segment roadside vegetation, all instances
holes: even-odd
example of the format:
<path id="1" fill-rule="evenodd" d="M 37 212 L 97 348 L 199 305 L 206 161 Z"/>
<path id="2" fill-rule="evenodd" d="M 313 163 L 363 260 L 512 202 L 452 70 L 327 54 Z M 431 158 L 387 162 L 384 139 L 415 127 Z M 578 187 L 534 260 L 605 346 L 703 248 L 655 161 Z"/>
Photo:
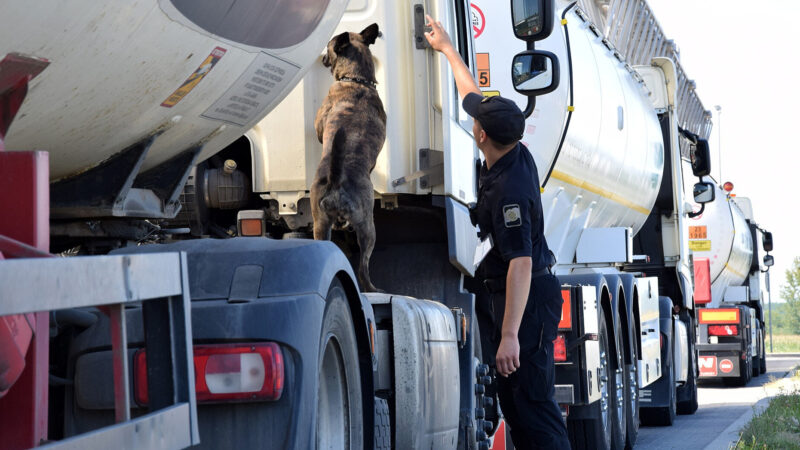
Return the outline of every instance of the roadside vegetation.
<path id="1" fill-rule="evenodd" d="M 790 382 L 785 384 L 794 387 L 788 390 L 784 389 L 770 401 L 769 406 L 760 414 L 754 416 L 750 423 L 743 429 L 739 440 L 734 448 L 738 450 L 789 449 L 800 449 L 800 391 L 796 386 L 800 386 L 800 371 L 796 371 Z"/>

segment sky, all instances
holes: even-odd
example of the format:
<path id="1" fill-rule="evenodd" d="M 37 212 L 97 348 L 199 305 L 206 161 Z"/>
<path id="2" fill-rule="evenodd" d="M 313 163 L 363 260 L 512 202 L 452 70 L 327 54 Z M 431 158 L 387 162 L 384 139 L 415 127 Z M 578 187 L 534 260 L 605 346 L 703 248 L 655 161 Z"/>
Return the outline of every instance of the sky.
<path id="1" fill-rule="evenodd" d="M 733 194 L 751 199 L 756 222 L 763 228 L 773 233 L 775 265 L 770 269 L 772 302 L 780 302 L 780 285 L 785 284 L 785 272 L 800 253 L 800 203 L 792 186 L 794 182 L 800 183 L 800 148 L 796 136 L 800 130 L 800 91 L 797 86 L 799 72 L 800 40 L 795 33 L 800 12 L 800 2 L 793 0 L 771 0 L 763 2 L 747 2 L 740 0 L 647 0 L 666 35 L 679 45 L 681 63 L 688 77 L 696 81 L 698 94 L 706 109 L 712 111 L 714 124 L 709 141 L 712 159 L 712 176 L 719 181 L 731 181 L 734 185 Z M 720 149 L 722 159 L 720 179 L 718 158 Z M 716 114 L 715 105 L 721 106 L 721 114 Z"/>

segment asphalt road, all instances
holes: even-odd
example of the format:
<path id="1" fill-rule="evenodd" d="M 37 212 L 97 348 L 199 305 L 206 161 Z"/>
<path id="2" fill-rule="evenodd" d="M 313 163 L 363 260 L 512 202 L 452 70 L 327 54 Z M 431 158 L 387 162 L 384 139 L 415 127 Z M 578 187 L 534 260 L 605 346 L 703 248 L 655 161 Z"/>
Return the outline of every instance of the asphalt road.
<path id="1" fill-rule="evenodd" d="M 775 379 L 782 378 L 790 370 L 800 364 L 800 355 L 767 355 L 767 373 L 755 378 L 743 388 L 724 387 L 721 382 L 717 383 L 705 382 L 700 385 L 698 391 L 699 408 L 694 415 L 679 415 L 672 427 L 640 427 L 636 447 L 643 449 L 674 449 L 689 450 L 693 449 L 724 450 L 729 447 L 717 438 L 731 425 L 744 414 L 753 410 L 753 405 L 767 395 L 764 385 Z"/>

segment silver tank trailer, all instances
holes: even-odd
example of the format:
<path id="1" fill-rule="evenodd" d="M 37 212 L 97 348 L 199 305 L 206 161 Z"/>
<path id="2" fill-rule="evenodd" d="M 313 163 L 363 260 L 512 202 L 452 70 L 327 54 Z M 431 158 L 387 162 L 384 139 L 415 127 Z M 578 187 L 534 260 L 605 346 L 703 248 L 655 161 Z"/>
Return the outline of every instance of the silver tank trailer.
<path id="1" fill-rule="evenodd" d="M 150 0 L 124 3 L 92 0 L 78 0 L 67 2 L 31 2 L 24 0 L 4 0 L 0 18 L 0 59 L 11 52 L 48 59 L 50 65 L 30 83 L 28 95 L 5 141 L 8 150 L 45 150 L 49 152 L 51 181 L 86 171 L 146 137 L 158 134 L 141 167 L 143 172 L 199 144 L 204 145 L 199 160 L 214 154 L 239 137 L 278 104 L 298 81 L 324 48 L 344 10 L 346 0 L 252 0 L 238 1 L 200 0 Z"/>
<path id="2" fill-rule="evenodd" d="M 695 258 L 708 258 L 710 262 L 710 277 L 712 284 L 712 300 L 708 307 L 716 307 L 723 301 L 725 289 L 729 286 L 740 286 L 747 278 L 753 257 L 752 236 L 743 212 L 732 198 L 728 197 L 727 193 L 717 186 L 716 201 L 706 204 L 702 215 L 689 222 L 690 247 Z"/>

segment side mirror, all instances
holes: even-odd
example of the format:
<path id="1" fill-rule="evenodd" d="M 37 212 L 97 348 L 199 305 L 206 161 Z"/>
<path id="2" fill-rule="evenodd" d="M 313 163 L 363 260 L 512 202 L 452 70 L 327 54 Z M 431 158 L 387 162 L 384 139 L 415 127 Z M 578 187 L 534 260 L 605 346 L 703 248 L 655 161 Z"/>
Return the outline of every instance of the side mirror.
<path id="1" fill-rule="evenodd" d="M 512 61 L 512 82 L 516 91 L 524 95 L 531 96 L 543 95 L 552 91 L 558 87 L 560 79 L 559 68 L 559 64 L 557 56 L 550 52 L 538 50 L 530 50 L 517 54 Z"/>
<path id="2" fill-rule="evenodd" d="M 513 30 L 516 37 L 529 42 L 535 42 L 546 38 L 551 34 L 553 27 L 553 0 L 511 0 Z"/>
<path id="3" fill-rule="evenodd" d="M 694 201 L 699 204 L 703 204 L 713 202 L 715 198 L 715 189 L 713 183 L 703 182 L 699 182 L 694 185 L 693 191 Z"/>
<path id="4" fill-rule="evenodd" d="M 774 265 L 774 259 L 772 255 L 767 254 L 767 255 L 764 256 L 763 261 L 763 262 L 766 267 L 770 267 Z"/>
<path id="5" fill-rule="evenodd" d="M 692 171 L 695 176 L 700 177 L 709 175 L 711 171 L 711 162 L 708 141 L 704 139 L 697 139 L 697 143 L 692 145 L 692 148 L 690 153 L 691 157 L 691 161 Z"/>
<path id="6" fill-rule="evenodd" d="M 770 232 L 766 232 L 766 230 L 763 234 L 762 239 L 762 245 L 765 251 L 769 252 L 773 250 L 773 242 L 772 233 Z"/>

